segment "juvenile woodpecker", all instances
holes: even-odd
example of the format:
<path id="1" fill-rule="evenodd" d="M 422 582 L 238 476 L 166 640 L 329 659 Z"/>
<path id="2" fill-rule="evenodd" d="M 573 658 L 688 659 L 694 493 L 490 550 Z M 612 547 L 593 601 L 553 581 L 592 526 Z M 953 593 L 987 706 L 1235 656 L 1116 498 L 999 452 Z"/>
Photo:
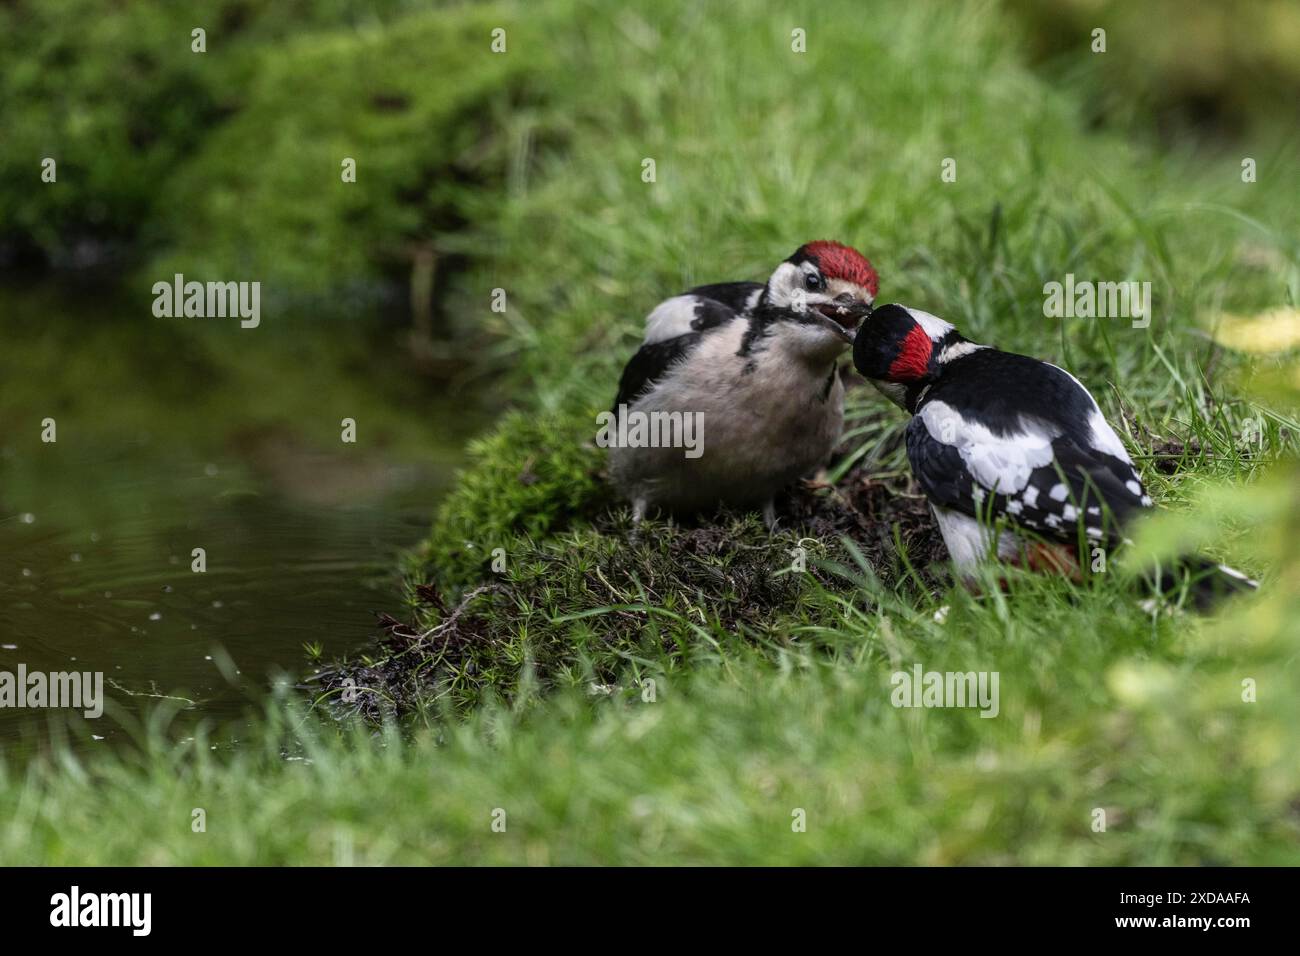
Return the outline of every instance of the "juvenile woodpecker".
<path id="1" fill-rule="evenodd" d="M 1079 545 L 1109 549 L 1122 541 L 1129 521 L 1154 505 L 1125 447 L 1086 388 L 1068 372 L 1046 362 L 968 341 L 949 322 L 919 310 L 891 303 L 875 310 L 854 341 L 853 360 L 856 368 L 886 396 L 913 416 L 906 429 L 906 449 L 912 472 L 928 499 L 957 572 L 966 576 L 988 556 L 1046 571 L 1079 575 Z M 1178 570 L 1189 575 L 1193 602 L 1204 608 L 1220 593 L 1256 588 L 1256 583 L 1236 570 L 1190 555 L 1159 576 L 1159 586 L 1167 591 L 1177 586 Z M 992 525 L 1000 518 L 1005 522 L 994 547 Z"/>
<path id="2" fill-rule="evenodd" d="M 836 241 L 806 243 L 776 268 L 767 282 L 731 282 L 701 286 L 660 303 L 647 317 L 643 344 L 624 369 L 612 412 L 620 435 L 636 435 L 636 426 L 670 423 L 689 415 L 699 431 L 700 448 L 691 456 L 665 442 L 621 441 L 610 446 L 610 473 L 615 486 L 632 503 L 635 522 L 653 506 L 674 512 L 697 512 L 724 503 L 740 507 L 761 506 L 769 529 L 775 525 L 774 495 L 786 485 L 822 465 L 838 441 L 843 424 L 843 389 L 837 364 L 862 319 L 868 315 L 879 285 L 875 269 L 861 253 Z"/>

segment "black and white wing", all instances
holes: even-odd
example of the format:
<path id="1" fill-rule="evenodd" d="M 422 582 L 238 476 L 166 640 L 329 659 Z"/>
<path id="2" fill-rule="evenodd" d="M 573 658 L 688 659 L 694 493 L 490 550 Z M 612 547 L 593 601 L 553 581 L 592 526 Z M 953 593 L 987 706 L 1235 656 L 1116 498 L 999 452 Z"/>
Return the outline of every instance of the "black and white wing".
<path id="1" fill-rule="evenodd" d="M 718 302 L 738 313 L 750 313 L 756 305 L 764 288 L 764 283 L 749 281 L 739 281 L 698 286 L 688 291 L 685 295 L 700 297 Z"/>
<path id="2" fill-rule="evenodd" d="M 645 339 L 624 369 L 613 408 L 616 414 L 620 405 L 630 406 L 650 389 L 695 348 L 704 336 L 742 316 L 747 303 L 761 293 L 763 287 L 760 283 L 736 282 L 700 287 L 661 302 L 647 317 Z"/>
<path id="3" fill-rule="evenodd" d="M 1048 364 L 992 351 L 966 371 L 980 375 L 984 387 L 998 387 L 997 378 L 1012 374 L 1020 376 L 1015 383 L 1004 382 L 996 394 L 1003 397 L 1008 389 L 1034 388 L 1037 400 L 1000 410 L 994 400 L 975 409 L 952 400 L 971 390 L 970 376 L 956 388 L 937 388 L 923 402 L 906 430 L 906 446 L 912 470 L 923 490 L 935 505 L 986 521 L 1005 518 L 1008 523 L 1066 543 L 1077 542 L 1081 525 L 1087 538 L 1106 545 L 1117 540 L 1131 513 L 1152 505 L 1127 452 L 1087 390 L 1068 373 Z"/>

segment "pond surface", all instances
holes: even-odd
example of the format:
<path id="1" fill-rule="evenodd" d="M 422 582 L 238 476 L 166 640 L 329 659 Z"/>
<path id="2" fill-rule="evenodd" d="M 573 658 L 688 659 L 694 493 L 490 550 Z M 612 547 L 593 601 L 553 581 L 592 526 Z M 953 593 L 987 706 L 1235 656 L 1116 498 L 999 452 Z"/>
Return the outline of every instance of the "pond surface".
<path id="1" fill-rule="evenodd" d="M 236 327 L 202 328 L 159 324 L 138 301 L 90 306 L 85 296 L 39 289 L 0 292 L 0 630 L 0 672 L 102 672 L 107 706 L 102 718 L 71 723 L 71 743 L 91 748 L 127 738 L 133 719 L 165 697 L 180 698 L 182 722 L 200 719 L 235 727 L 279 673 L 298 679 L 311 668 L 305 645 L 317 646 L 325 659 L 360 646 L 375 630 L 375 610 L 398 611 L 396 557 L 426 533 L 436 500 L 445 492 L 467 436 L 483 423 L 463 399 L 453 411 L 439 387 L 393 361 L 400 332 L 372 322 L 314 328 L 308 324 L 256 338 Z M 0 750 L 19 754 L 37 745 L 54 711 L 0 705 Z M 357 421 L 357 443 L 342 442 L 341 418 Z M 55 442 L 42 441 L 45 419 L 53 419 Z M 194 570 L 196 547 L 204 550 L 205 571 Z"/>

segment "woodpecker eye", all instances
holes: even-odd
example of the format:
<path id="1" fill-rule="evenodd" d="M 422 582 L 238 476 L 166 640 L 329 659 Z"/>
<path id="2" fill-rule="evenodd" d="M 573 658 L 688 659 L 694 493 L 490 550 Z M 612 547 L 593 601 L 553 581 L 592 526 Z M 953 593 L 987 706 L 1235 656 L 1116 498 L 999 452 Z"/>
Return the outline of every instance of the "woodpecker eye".
<path id="1" fill-rule="evenodd" d="M 814 272 L 806 274 L 805 279 L 805 286 L 808 291 L 821 291 L 826 286 L 823 277 L 819 274 Z"/>

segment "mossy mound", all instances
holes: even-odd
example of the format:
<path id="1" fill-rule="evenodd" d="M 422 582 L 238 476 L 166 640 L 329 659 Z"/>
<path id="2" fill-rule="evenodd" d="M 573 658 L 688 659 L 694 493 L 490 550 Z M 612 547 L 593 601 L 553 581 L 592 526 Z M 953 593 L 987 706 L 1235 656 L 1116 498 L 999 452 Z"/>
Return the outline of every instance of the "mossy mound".
<path id="1" fill-rule="evenodd" d="M 872 477 L 865 467 L 853 468 L 834 485 L 803 481 L 778 501 L 779 528 L 769 533 L 756 514 L 723 512 L 675 522 L 649 518 L 638 529 L 603 480 L 603 453 L 581 440 L 581 420 L 560 414 L 532 417 L 515 414 L 474 447 L 475 460 L 440 511 L 434 535 L 406 560 L 407 608 L 400 616 L 383 615 L 383 636 L 368 654 L 338 663 L 320 677 L 327 692 L 367 687 L 353 708 L 372 718 L 409 716 L 442 699 L 460 705 L 478 703 L 484 694 L 515 698 L 524 687 L 590 686 L 636 685 L 640 664 L 653 660 L 656 673 L 686 665 L 695 652 L 735 641 L 774 648 L 831 623 L 838 612 L 832 597 L 858 585 L 864 567 L 886 587 L 933 589 L 942 581 L 943 544 L 924 500 L 906 480 L 892 487 Z"/>
<path id="2" fill-rule="evenodd" d="M 469 465 L 459 474 L 455 490 L 439 507 L 432 532 L 403 567 L 409 605 L 416 606 L 414 586 L 436 580 L 442 588 L 454 591 L 482 581 L 490 572 L 494 551 L 500 548 L 512 555 L 517 539 L 540 538 L 579 519 L 590 520 L 613 502 L 603 478 L 604 454 L 594 443 L 594 430 L 585 423 L 593 421 L 595 412 L 571 405 L 566 410 L 537 414 L 509 412 L 491 433 L 469 444 Z"/>

